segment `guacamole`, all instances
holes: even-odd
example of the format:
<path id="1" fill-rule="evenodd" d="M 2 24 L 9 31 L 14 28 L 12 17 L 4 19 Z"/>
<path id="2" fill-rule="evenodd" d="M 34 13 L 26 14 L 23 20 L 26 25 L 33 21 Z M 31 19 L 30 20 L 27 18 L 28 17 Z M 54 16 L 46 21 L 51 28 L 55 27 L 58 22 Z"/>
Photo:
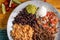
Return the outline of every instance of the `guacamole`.
<path id="1" fill-rule="evenodd" d="M 35 13 L 37 9 L 38 8 L 34 5 L 30 4 L 26 7 L 27 12 L 30 13 L 35 14 Z"/>

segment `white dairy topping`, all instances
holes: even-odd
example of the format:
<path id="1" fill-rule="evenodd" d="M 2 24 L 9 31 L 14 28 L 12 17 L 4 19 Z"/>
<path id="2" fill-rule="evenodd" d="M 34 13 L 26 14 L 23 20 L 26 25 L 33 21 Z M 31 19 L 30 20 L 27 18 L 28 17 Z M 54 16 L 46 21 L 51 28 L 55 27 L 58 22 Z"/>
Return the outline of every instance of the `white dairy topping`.
<path id="1" fill-rule="evenodd" d="M 41 18 L 42 17 L 46 16 L 47 12 L 47 8 L 44 6 L 40 7 L 37 11 L 37 16 L 38 14 Z"/>

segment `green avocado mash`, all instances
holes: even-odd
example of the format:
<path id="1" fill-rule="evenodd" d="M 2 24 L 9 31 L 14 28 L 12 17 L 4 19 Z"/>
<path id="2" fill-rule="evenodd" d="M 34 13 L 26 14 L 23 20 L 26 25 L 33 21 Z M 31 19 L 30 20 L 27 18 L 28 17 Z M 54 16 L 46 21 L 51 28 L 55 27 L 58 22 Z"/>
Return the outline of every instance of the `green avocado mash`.
<path id="1" fill-rule="evenodd" d="M 34 5 L 30 4 L 26 7 L 27 12 L 30 13 L 35 14 L 35 13 L 37 9 L 38 8 Z"/>

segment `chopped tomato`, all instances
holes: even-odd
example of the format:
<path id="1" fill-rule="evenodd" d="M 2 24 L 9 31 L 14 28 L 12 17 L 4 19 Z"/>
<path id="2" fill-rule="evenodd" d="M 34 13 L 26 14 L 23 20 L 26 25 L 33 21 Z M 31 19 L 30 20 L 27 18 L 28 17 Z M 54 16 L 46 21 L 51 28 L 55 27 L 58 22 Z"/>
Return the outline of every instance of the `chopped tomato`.
<path id="1" fill-rule="evenodd" d="M 56 27 L 58 20 L 58 19 L 55 13 L 53 12 L 47 12 L 47 15 L 41 19 L 41 23 L 43 21 L 44 22 L 46 20 L 48 21 L 44 24 L 43 25 L 43 27 L 49 29 L 47 31 L 51 32 L 52 33 L 56 33 Z"/>
<path id="2" fill-rule="evenodd" d="M 44 28 L 49 26 L 47 25 L 49 24 L 44 24 L 43 26 Z"/>
<path id="3" fill-rule="evenodd" d="M 10 0 L 5 0 L 3 3 L 6 5 L 4 6 L 9 6 L 9 4 Z"/>
<path id="4" fill-rule="evenodd" d="M 57 24 L 58 20 L 59 19 L 53 19 L 55 20 L 50 20 L 51 24 Z"/>
<path id="5" fill-rule="evenodd" d="M 10 4 L 13 6 L 9 7 L 10 0 L 6 0 L 3 2 L 6 8 L 7 13 L 9 11 L 11 11 L 9 10 L 13 8 L 13 9 L 18 5 L 15 3 Z"/>
<path id="6" fill-rule="evenodd" d="M 12 3 L 12 8 L 15 8 L 17 5 L 18 4 Z"/>
<path id="7" fill-rule="evenodd" d="M 5 6 L 8 6 L 8 2 L 6 2 L 8 1 L 4 2 Z"/>
<path id="8" fill-rule="evenodd" d="M 9 11 L 10 8 L 8 7 L 7 6 L 6 11 Z"/>

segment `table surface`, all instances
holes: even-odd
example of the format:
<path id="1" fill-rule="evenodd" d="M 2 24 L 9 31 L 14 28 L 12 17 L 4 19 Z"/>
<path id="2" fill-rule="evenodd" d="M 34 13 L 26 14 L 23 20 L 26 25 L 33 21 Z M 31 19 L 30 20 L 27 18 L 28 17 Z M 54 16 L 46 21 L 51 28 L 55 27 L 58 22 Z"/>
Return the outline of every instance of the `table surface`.
<path id="1" fill-rule="evenodd" d="M 52 5 L 60 12 L 60 0 L 46 0 L 46 2 L 50 3 Z"/>
<path id="2" fill-rule="evenodd" d="M 6 30 L 0 30 L 0 40 L 8 40 L 8 38 Z"/>

